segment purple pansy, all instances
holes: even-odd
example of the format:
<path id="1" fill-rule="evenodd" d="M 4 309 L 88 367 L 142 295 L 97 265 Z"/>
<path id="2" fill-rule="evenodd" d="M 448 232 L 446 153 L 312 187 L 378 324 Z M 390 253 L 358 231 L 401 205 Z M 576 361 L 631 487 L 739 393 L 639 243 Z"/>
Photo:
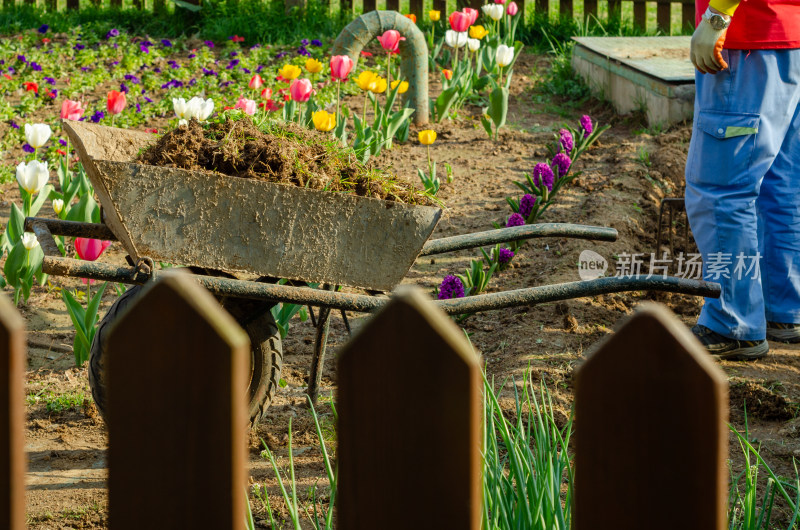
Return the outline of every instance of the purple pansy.
<path id="1" fill-rule="evenodd" d="M 26 142 L 23 146 L 22 148 L 24 152 L 29 153 L 35 153 L 35 149 L 30 145 Z"/>
<path id="2" fill-rule="evenodd" d="M 20 129 L 20 127 L 14 120 L 10 120 L 10 122 L 9 123 L 12 128 L 16 129 Z"/>
<path id="3" fill-rule="evenodd" d="M 45 77 L 44 76 L 43 81 L 51 85 L 55 85 L 56 84 L 56 80 L 54 78 L 50 77 Z"/>
<path id="4" fill-rule="evenodd" d="M 317 47 L 321 47 L 323 45 L 321 41 L 318 39 L 313 39 L 310 44 Z"/>
<path id="5" fill-rule="evenodd" d="M 129 91 L 129 90 L 126 84 L 123 82 L 124 83 L 120 83 L 120 92 L 126 93 L 126 95 Z"/>
<path id="6" fill-rule="evenodd" d="M 108 40 L 108 39 L 119 36 L 120 33 L 119 30 L 114 28 L 108 31 L 105 38 Z"/>
<path id="7" fill-rule="evenodd" d="M 76 51 L 80 51 L 84 49 L 85 49 L 85 45 L 78 43 L 72 48 Z"/>
<path id="8" fill-rule="evenodd" d="M 165 47 L 172 47 L 173 45 L 171 41 L 167 39 L 163 39 L 159 42 Z"/>
<path id="9" fill-rule="evenodd" d="M 44 24 L 38 28 L 38 32 L 41 34 L 43 34 L 47 33 L 48 30 L 50 25 Z"/>
<path id="10" fill-rule="evenodd" d="M 136 76 L 131 74 L 125 74 L 124 79 L 128 81 L 132 84 L 134 85 L 138 85 L 140 83 L 140 79 Z"/>
<path id="11" fill-rule="evenodd" d="M 59 139 L 59 144 L 62 146 L 66 147 L 67 145 L 67 141 L 62 138 Z"/>
<path id="12" fill-rule="evenodd" d="M 208 47 L 209 48 L 214 48 L 214 44 L 212 41 L 208 40 L 206 40 L 205 42 L 204 40 L 204 45 Z"/>
<path id="13" fill-rule="evenodd" d="M 102 111 L 97 111 L 91 116 L 90 120 L 94 123 L 98 123 L 105 117 L 105 113 Z"/>

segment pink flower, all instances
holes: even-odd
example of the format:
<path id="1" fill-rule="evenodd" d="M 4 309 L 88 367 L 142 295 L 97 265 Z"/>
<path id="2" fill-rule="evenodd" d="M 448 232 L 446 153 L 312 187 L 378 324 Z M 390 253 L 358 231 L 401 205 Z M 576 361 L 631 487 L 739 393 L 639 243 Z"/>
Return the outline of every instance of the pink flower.
<path id="1" fill-rule="evenodd" d="M 510 16 L 514 16 L 518 13 L 518 9 L 519 9 L 517 5 L 514 1 L 512 1 L 508 4 L 507 9 L 507 14 Z"/>
<path id="2" fill-rule="evenodd" d="M 291 99 L 297 102 L 305 102 L 309 100 L 313 90 L 311 82 L 307 79 L 296 79 L 291 83 L 289 90 L 291 95 Z"/>
<path id="3" fill-rule="evenodd" d="M 505 1 L 507 0 L 494 0 L 495 4 L 505 4 Z"/>
<path id="4" fill-rule="evenodd" d="M 125 93 L 113 90 L 107 93 L 107 109 L 110 114 L 115 115 L 120 113 L 125 107 L 127 103 Z"/>
<path id="5" fill-rule="evenodd" d="M 469 16 L 469 26 L 474 25 L 477 20 L 479 16 L 479 10 L 467 7 L 466 7 L 462 9 L 463 13 Z"/>
<path id="6" fill-rule="evenodd" d="M 254 115 L 256 111 L 257 107 L 255 100 L 245 98 L 240 96 L 236 104 L 233 108 L 236 109 L 241 109 L 245 113 L 249 115 Z"/>
<path id="7" fill-rule="evenodd" d="M 261 92 L 261 97 L 265 99 L 269 99 L 272 97 L 273 93 L 272 89 L 268 87 L 265 87 Z"/>
<path id="8" fill-rule="evenodd" d="M 333 56 L 330 61 L 330 65 L 332 78 L 337 80 L 346 81 L 349 74 L 353 67 L 353 61 L 348 55 L 339 55 L 337 56 Z"/>
<path id="9" fill-rule="evenodd" d="M 467 31 L 470 25 L 471 16 L 463 12 L 459 11 L 455 11 L 449 16 L 449 20 L 452 30 L 459 33 Z"/>
<path id="10" fill-rule="evenodd" d="M 103 241 L 95 239 L 80 238 L 76 238 L 74 243 L 76 251 L 80 259 L 88 261 L 96 261 L 104 251 L 111 243 L 110 241 Z"/>
<path id="11" fill-rule="evenodd" d="M 65 99 L 62 103 L 61 111 L 60 115 L 61 119 L 71 120 L 76 121 L 80 119 L 83 114 L 85 109 L 81 108 L 81 103 L 73 100 Z"/>
<path id="12" fill-rule="evenodd" d="M 253 89 L 257 89 L 261 87 L 263 85 L 263 81 L 260 75 L 258 74 L 254 74 L 248 84 L 249 88 Z"/>
<path id="13" fill-rule="evenodd" d="M 407 40 L 396 30 L 387 30 L 382 36 L 378 36 L 377 38 L 381 44 L 384 49 L 391 53 L 394 53 L 398 51 L 400 41 Z"/>

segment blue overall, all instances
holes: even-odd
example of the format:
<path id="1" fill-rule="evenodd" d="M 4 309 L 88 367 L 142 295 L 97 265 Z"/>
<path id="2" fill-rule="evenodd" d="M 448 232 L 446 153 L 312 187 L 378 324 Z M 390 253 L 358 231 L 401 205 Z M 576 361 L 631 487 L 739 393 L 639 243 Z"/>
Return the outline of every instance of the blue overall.
<path id="1" fill-rule="evenodd" d="M 713 75 L 696 73 L 696 94 L 692 135 L 686 167 L 686 208 L 691 228 L 704 262 L 704 279 L 722 284 L 722 296 L 718 299 L 706 299 L 698 323 L 726 337 L 744 340 L 760 340 L 766 337 L 766 322 L 800 323 L 800 95 L 800 49 L 778 50 L 722 50 L 730 69 Z"/>

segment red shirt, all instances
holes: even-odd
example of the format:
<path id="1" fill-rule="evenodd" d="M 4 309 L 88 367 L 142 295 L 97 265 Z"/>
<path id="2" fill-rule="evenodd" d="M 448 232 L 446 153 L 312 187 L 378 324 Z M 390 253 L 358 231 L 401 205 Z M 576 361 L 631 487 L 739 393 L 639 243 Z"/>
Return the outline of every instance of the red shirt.
<path id="1" fill-rule="evenodd" d="M 724 49 L 775 49 L 800 48 L 800 0 L 743 0 L 738 6 L 726 35 Z M 696 0 L 696 24 L 699 24 L 702 15 L 708 7 L 709 0 Z"/>

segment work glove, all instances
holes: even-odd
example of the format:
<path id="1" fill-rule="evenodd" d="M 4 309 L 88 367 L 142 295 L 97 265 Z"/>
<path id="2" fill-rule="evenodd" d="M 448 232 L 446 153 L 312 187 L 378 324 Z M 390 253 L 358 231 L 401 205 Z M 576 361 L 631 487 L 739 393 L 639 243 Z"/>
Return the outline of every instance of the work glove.
<path id="1" fill-rule="evenodd" d="M 695 67 L 702 73 L 709 73 L 714 74 L 729 67 L 723 59 L 721 53 L 725 39 L 727 29 L 719 30 L 715 30 L 707 20 L 701 19 L 700 23 L 697 27 L 691 39 L 690 52 L 690 58 Z"/>

